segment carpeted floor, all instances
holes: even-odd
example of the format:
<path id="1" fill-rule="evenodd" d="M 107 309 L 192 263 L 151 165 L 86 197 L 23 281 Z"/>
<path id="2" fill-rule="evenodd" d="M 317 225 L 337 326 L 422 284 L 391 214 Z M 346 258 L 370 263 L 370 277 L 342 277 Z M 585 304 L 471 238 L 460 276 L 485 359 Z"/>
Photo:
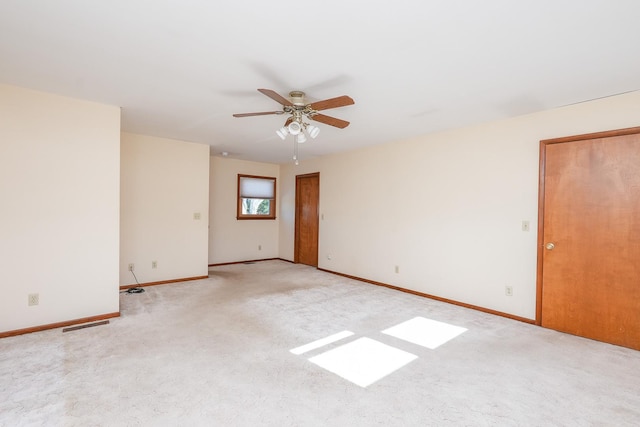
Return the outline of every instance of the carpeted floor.
<path id="1" fill-rule="evenodd" d="M 635 426 L 640 425 L 640 352 L 554 332 L 523 323 L 328 274 L 306 266 L 279 261 L 212 267 L 209 279 L 146 288 L 145 294 L 121 294 L 121 316 L 105 325 L 64 333 L 58 329 L 0 340 L 0 426 L 28 426 Z M 334 342 L 316 342 L 341 332 Z"/>

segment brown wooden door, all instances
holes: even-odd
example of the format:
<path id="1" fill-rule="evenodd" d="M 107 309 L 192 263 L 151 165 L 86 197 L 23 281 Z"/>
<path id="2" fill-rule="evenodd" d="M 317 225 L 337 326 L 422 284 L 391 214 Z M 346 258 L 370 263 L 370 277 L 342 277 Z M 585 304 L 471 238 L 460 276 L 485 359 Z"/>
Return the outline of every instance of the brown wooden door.
<path id="1" fill-rule="evenodd" d="M 640 128 L 617 131 L 551 140 L 541 141 L 541 225 L 539 230 L 538 323 L 545 327 L 593 339 L 640 350 Z"/>
<path id="2" fill-rule="evenodd" d="M 319 216 L 318 212 L 319 206 L 319 173 L 312 173 L 314 174 L 300 175 L 296 177 L 296 187 L 295 252 L 295 262 L 317 267 L 318 263 L 318 240 Z"/>

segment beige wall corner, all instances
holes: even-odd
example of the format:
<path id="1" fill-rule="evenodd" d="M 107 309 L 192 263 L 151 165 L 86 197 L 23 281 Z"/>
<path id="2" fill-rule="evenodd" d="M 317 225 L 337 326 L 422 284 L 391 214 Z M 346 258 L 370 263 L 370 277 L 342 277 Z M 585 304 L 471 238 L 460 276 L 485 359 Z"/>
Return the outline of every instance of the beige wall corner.
<path id="1" fill-rule="evenodd" d="M 212 156 L 210 163 L 210 201 L 209 260 L 210 264 L 260 259 L 274 258 L 279 256 L 278 240 L 280 207 L 280 194 L 279 165 Z M 277 178 L 276 193 L 276 220 L 236 220 L 237 186 L 237 174 L 273 177 Z"/>
<path id="2" fill-rule="evenodd" d="M 140 283 L 145 283 L 208 275 L 207 261 L 208 251 L 207 235 L 209 212 L 209 149 L 208 145 L 135 134 L 122 133 L 120 259 L 120 285 L 136 284 L 134 276 L 128 268 L 129 264 L 134 264 L 134 273 Z"/>
<path id="3" fill-rule="evenodd" d="M 119 311 L 118 277 L 120 108 L 0 84 L 0 197 L 1 201 L 0 246 L 1 279 L 0 284 L 0 332 L 28 328 Z"/>

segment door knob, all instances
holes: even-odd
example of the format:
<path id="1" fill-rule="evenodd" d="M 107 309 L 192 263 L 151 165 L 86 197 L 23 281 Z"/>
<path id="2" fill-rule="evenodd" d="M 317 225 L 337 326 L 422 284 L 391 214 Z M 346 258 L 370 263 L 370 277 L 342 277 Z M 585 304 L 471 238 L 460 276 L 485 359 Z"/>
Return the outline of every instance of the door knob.
<path id="1" fill-rule="evenodd" d="M 553 250 L 555 248 L 555 244 L 550 242 L 545 245 L 545 246 L 547 250 Z"/>

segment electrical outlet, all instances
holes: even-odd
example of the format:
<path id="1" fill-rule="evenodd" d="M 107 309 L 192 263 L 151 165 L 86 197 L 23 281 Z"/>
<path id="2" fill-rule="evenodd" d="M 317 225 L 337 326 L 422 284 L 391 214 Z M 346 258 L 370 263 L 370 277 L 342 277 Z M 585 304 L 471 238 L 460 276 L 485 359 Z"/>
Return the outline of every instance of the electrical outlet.
<path id="1" fill-rule="evenodd" d="M 134 271 L 134 265 L 133 263 L 129 263 L 128 266 L 128 270 L 130 271 Z"/>
<path id="2" fill-rule="evenodd" d="M 39 305 L 39 295 L 38 293 L 28 294 L 28 305 L 31 306 Z"/>
<path id="3" fill-rule="evenodd" d="M 201 218 L 201 213 L 199 212 L 195 212 L 193 215 L 193 219 L 196 220 L 200 220 Z"/>
<path id="4" fill-rule="evenodd" d="M 156 269 L 157 267 L 157 261 L 152 261 L 152 269 Z"/>
<path id="5" fill-rule="evenodd" d="M 511 286 L 506 286 L 505 289 L 505 295 L 508 296 L 513 296 L 513 287 Z"/>

